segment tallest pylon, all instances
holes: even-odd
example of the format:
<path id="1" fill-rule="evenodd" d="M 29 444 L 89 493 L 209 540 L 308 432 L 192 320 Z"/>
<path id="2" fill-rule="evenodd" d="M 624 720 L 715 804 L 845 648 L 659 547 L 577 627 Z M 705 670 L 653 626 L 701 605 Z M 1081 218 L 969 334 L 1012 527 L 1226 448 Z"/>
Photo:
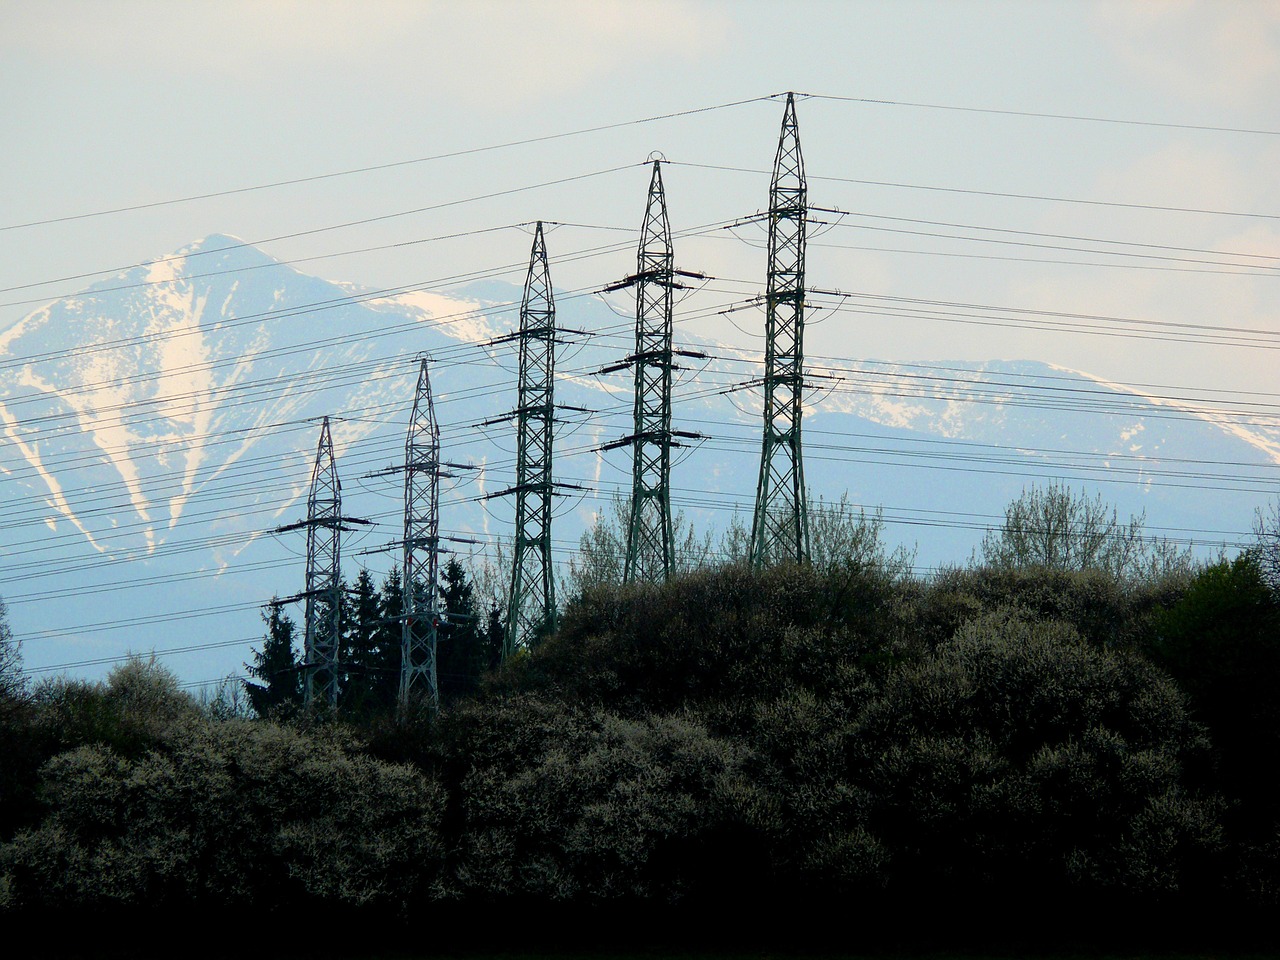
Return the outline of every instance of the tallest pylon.
<path id="1" fill-rule="evenodd" d="M 672 440 L 671 409 L 674 264 L 669 222 L 659 160 L 654 160 L 639 249 L 635 281 L 637 297 L 634 367 L 634 431 L 630 439 L 633 450 L 633 483 L 624 582 L 661 583 L 671 576 L 674 564 L 670 490 L 670 472 Z"/>
<path id="2" fill-rule="evenodd" d="M 766 295 L 766 344 L 764 386 L 764 428 L 762 454 L 751 540 L 751 560 L 755 567 L 784 561 L 803 562 L 808 560 L 809 542 L 801 443 L 807 192 L 793 94 L 788 93 L 771 183 L 768 216 L 768 269 Z"/>
<path id="3" fill-rule="evenodd" d="M 551 499 L 553 495 L 552 464 L 554 414 L 555 308 L 542 222 L 537 222 L 520 312 L 518 406 L 515 415 L 517 423 L 517 481 L 512 491 L 516 496 L 516 526 L 512 577 L 509 595 L 503 657 L 510 657 L 518 648 L 530 646 L 555 625 L 555 601 L 551 557 Z"/>

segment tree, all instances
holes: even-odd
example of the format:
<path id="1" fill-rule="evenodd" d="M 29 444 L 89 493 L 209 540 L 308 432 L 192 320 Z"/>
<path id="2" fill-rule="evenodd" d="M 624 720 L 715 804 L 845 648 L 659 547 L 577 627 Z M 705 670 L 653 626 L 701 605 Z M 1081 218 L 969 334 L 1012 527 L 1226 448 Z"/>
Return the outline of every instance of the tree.
<path id="1" fill-rule="evenodd" d="M 1273 594 L 1280 595 L 1280 495 L 1264 511 L 1261 507 L 1256 509 L 1253 528 L 1256 541 L 1253 550 L 1256 556 L 1260 571 Z"/>
<path id="2" fill-rule="evenodd" d="M 46 817 L 0 846 L 0 902 L 43 916 L 60 909 L 105 918 L 121 907 L 141 911 L 192 910 L 220 915 L 282 917 L 305 909 L 330 915 L 344 908 L 372 908 L 374 917 L 407 915 L 422 907 L 438 877 L 445 850 L 440 829 L 446 803 L 437 780 L 409 766 L 382 762 L 345 749 L 340 742 L 262 721 L 231 720 L 223 723 L 200 722 L 173 729 L 167 747 L 125 755 L 97 741 L 52 757 L 40 773 Z M 335 923 L 326 935 L 328 945 L 341 936 L 344 923 Z"/>
<path id="3" fill-rule="evenodd" d="M 1188 712 L 1182 692 L 1158 669 L 1136 653 L 1102 650 L 1083 641 L 1069 624 L 1028 622 L 1007 609 L 971 621 L 931 654 L 896 668 L 846 729 L 851 785 L 867 829 L 893 853 L 888 882 L 924 893 L 943 890 L 962 899 L 996 882 L 1006 909 L 1074 891 L 1166 895 L 1190 885 L 1220 842 L 1220 805 L 1213 796 L 1188 792 L 1184 771 L 1204 748 L 1203 734 Z"/>
<path id="4" fill-rule="evenodd" d="M 378 691 L 384 679 L 379 676 L 384 658 L 382 648 L 386 641 L 381 600 L 372 577 L 367 570 L 362 568 L 350 593 L 344 613 L 340 653 L 339 657 L 343 680 L 340 695 L 340 702 L 345 712 L 366 712 L 378 702 Z"/>
<path id="5" fill-rule="evenodd" d="M 8 625 L 4 601 L 0 598 L 0 742 L 3 746 L 3 758 L 0 762 L 0 837 L 9 837 L 15 825 L 38 815 L 40 809 L 37 787 L 37 773 L 45 758 L 43 744 L 35 729 L 36 712 L 22 668 L 21 648 Z"/>
<path id="6" fill-rule="evenodd" d="M 486 668 L 490 670 L 496 669 L 501 662 L 506 629 L 501 605 L 495 600 L 490 605 L 486 619 L 483 640 Z"/>
<path id="7" fill-rule="evenodd" d="M 587 591 L 604 584 L 616 585 L 622 583 L 626 553 L 627 526 L 629 522 L 629 506 L 621 496 L 615 496 L 606 511 L 595 513 L 592 524 L 580 537 L 577 555 L 570 557 L 560 585 L 560 597 L 567 599 L 579 597 Z"/>
<path id="8" fill-rule="evenodd" d="M 1243 815 L 1255 818 L 1266 829 L 1273 829 L 1280 810 L 1271 779 L 1280 761 L 1280 706 L 1274 693 L 1280 684 L 1280 609 L 1267 586 L 1257 557 L 1249 551 L 1231 561 L 1209 565 L 1195 578 L 1181 599 L 1158 619 L 1153 657 L 1167 669 L 1190 699 L 1194 717 L 1208 725 L 1218 757 L 1219 774 L 1227 791 L 1243 802 Z"/>
<path id="9" fill-rule="evenodd" d="M 1167 540 L 1144 535 L 1144 516 L 1131 517 L 1127 524 L 1120 521 L 1115 509 L 1105 504 L 1100 495 L 1090 499 L 1083 491 L 1077 494 L 1068 487 L 1052 483 L 1046 488 L 1028 488 L 1006 508 L 1004 523 L 998 530 L 988 530 L 979 549 L 981 562 L 990 567 L 1012 569 L 1037 567 L 1054 570 L 1102 570 L 1120 579 L 1152 578 L 1175 572 L 1188 572 L 1194 565 L 1189 547 L 1181 551 Z"/>
<path id="10" fill-rule="evenodd" d="M 295 656 L 293 643 L 296 630 L 293 620 L 283 613 L 281 606 L 273 601 L 268 612 L 263 612 L 263 619 L 267 626 L 267 633 L 264 638 L 262 650 L 253 652 L 253 664 L 244 664 L 251 676 L 263 681 L 260 685 L 245 681 L 245 691 L 254 710 L 259 716 L 267 717 L 300 705 L 302 700 L 300 666 Z"/>
<path id="11" fill-rule="evenodd" d="M 900 545 L 891 552 L 887 552 L 883 539 L 883 517 L 879 508 L 869 517 L 861 506 L 855 509 L 845 491 L 837 501 L 828 504 L 820 496 L 815 500 L 810 493 L 810 560 L 815 568 L 826 573 L 841 571 L 876 570 L 898 578 L 907 577 L 912 571 L 914 552 Z"/>
<path id="12" fill-rule="evenodd" d="M 26 679 L 23 670 L 20 642 L 13 636 L 7 620 L 7 607 L 0 597 L 0 700 L 11 701 L 19 699 L 25 691 Z"/>
<path id="13" fill-rule="evenodd" d="M 568 600 L 582 596 L 586 591 L 601 585 L 617 585 L 623 581 L 630 519 L 630 503 L 625 497 L 615 496 L 606 511 L 596 514 L 592 526 L 581 534 L 577 556 L 570 559 L 559 587 L 560 595 Z M 705 567 L 712 556 L 711 537 L 707 534 L 699 536 L 680 511 L 672 518 L 672 535 L 674 559 L 674 571 L 677 575 Z"/>
<path id="14" fill-rule="evenodd" d="M 236 719 L 250 719 L 253 715 L 253 710 L 246 693 L 243 684 L 234 673 L 222 678 L 213 688 L 205 687 L 199 697 L 200 707 L 209 719 L 220 722 Z"/>
<path id="15" fill-rule="evenodd" d="M 437 664 L 440 694 L 443 700 L 451 700 L 474 689 L 484 671 L 489 668 L 484 629 L 474 597 L 474 589 L 462 564 L 455 558 L 450 558 L 444 568 L 442 594 L 444 613 L 438 635 Z"/>
<path id="16" fill-rule="evenodd" d="M 469 557 L 464 566 L 472 588 L 472 599 L 477 612 L 483 611 L 483 623 L 478 629 L 484 654 L 484 670 L 496 669 L 501 661 L 505 632 L 505 613 L 510 577 L 510 569 L 500 542 L 496 547 L 494 560 L 490 560 L 487 553 Z"/>

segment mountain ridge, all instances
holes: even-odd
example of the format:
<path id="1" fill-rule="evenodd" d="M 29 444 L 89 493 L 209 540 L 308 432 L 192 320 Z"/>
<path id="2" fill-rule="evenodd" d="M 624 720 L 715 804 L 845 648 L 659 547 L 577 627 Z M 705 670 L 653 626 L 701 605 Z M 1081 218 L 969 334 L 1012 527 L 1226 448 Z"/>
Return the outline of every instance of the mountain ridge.
<path id="1" fill-rule="evenodd" d="M 488 343 L 516 327 L 520 287 L 489 280 L 443 290 L 387 292 L 309 275 L 225 234 L 213 234 L 149 265 L 140 265 L 33 311 L 0 336 L 0 435 L 7 441 L 0 467 L 16 500 L 0 551 L 0 581 L 17 631 L 42 634 L 55 597 L 59 639 L 28 661 L 54 663 L 110 647 L 110 638 L 78 626 L 126 616 L 139 604 L 118 584 L 122 561 L 138 565 L 136 578 L 179 582 L 184 607 L 228 609 L 224 636 L 257 633 L 255 604 L 297 592 L 302 545 L 272 531 L 302 517 L 320 417 L 330 416 L 349 510 L 379 524 L 344 553 L 349 563 L 391 564 L 395 553 L 357 553 L 397 539 L 399 481 L 376 475 L 401 459 L 419 355 L 430 354 L 444 459 L 477 466 L 442 490 L 442 529 L 492 545 L 511 534 L 511 505 L 482 499 L 514 479 L 512 427 L 489 422 L 516 408 L 516 347 Z M 927 530 L 918 563 L 964 562 L 986 524 L 1027 484 L 1066 481 L 1099 490 L 1124 514 L 1145 514 L 1154 529 L 1224 532 L 1244 527 L 1264 488 L 1274 489 L 1279 449 L 1255 426 L 1211 421 L 1197 410 L 1041 361 L 904 362 L 815 357 L 804 422 L 806 479 L 815 498 L 883 509 L 886 537 L 908 544 Z M 677 338 L 709 356 L 678 375 L 673 406 L 674 425 L 708 437 L 679 451 L 672 473 L 673 505 L 698 527 L 723 529 L 733 511 L 749 523 L 760 451 L 759 356 L 679 328 Z M 629 453 L 597 453 L 601 444 L 631 432 L 631 372 L 599 373 L 630 352 L 628 323 L 596 299 L 574 296 L 557 302 L 563 326 L 592 333 L 561 349 L 557 399 L 594 413 L 567 415 L 557 438 L 556 476 L 588 490 L 557 505 L 557 556 L 564 557 L 609 499 L 630 489 Z M 163 627 L 131 630 L 131 642 L 164 647 Z"/>

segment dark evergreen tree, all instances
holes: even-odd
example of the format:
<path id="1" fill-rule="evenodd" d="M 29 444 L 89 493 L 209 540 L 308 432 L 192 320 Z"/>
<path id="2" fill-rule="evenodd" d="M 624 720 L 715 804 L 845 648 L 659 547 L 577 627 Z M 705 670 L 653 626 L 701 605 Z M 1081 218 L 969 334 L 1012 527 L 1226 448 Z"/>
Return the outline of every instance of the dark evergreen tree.
<path id="1" fill-rule="evenodd" d="M 263 682 L 256 684 L 245 680 L 245 689 L 251 705 L 259 716 L 265 717 L 287 712 L 301 704 L 302 696 L 300 664 L 294 652 L 295 623 L 274 601 L 263 615 L 267 630 L 261 651 L 253 651 L 253 664 L 244 664 L 250 675 Z"/>
<path id="2" fill-rule="evenodd" d="M 402 625 L 401 618 L 403 609 L 402 580 L 400 568 L 395 565 L 381 585 L 377 599 L 380 616 L 377 628 L 374 632 L 374 648 L 371 664 L 371 694 L 373 703 L 383 712 L 394 711 L 397 702 L 402 661 Z"/>
<path id="3" fill-rule="evenodd" d="M 439 684 L 442 699 L 449 701 L 474 690 L 482 673 L 490 666 L 486 642 L 487 636 L 474 599 L 474 589 L 461 563 L 455 558 L 451 558 L 444 567 L 442 599 L 445 614 L 439 634 L 437 661 Z"/>
<path id="4" fill-rule="evenodd" d="M 382 619 L 381 600 L 372 577 L 367 570 L 362 569 L 357 577 L 354 587 L 346 593 L 340 652 L 340 661 L 343 680 L 340 695 L 340 705 L 347 714 L 364 715 L 379 708 L 378 691 L 381 667 L 379 646 L 383 639 L 381 635 Z"/>

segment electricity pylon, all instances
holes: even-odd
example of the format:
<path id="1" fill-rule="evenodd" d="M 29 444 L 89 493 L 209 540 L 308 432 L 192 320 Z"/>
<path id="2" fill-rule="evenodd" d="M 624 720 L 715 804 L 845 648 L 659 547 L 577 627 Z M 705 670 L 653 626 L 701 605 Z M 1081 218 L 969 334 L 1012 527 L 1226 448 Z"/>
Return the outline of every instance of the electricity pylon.
<path id="1" fill-rule="evenodd" d="M 620 363 L 604 367 L 601 374 L 634 366 L 634 426 L 632 435 L 601 446 L 601 451 L 629 445 L 633 452 L 633 481 L 624 575 L 624 582 L 661 582 L 673 575 L 675 563 L 670 496 L 671 448 L 683 446 L 677 438 L 700 438 L 699 434 L 671 429 L 672 372 L 676 369 L 675 355 L 706 358 L 702 352 L 672 348 L 673 291 L 685 287 L 674 278 L 680 276 L 707 279 L 704 274 L 674 268 L 670 228 L 660 168 L 662 159 L 656 159 L 653 166 L 634 275 L 604 288 L 605 293 L 634 285 L 636 289 L 636 351 Z"/>
<path id="2" fill-rule="evenodd" d="M 672 343 L 674 264 L 669 222 L 659 160 L 654 161 L 637 258 L 635 352 L 631 359 L 634 365 L 634 425 L 631 440 L 633 455 L 633 484 L 623 582 L 663 582 L 669 578 L 674 566 L 672 523 L 670 502 Z"/>
<path id="3" fill-rule="evenodd" d="M 341 484 L 338 478 L 328 416 L 323 419 L 312 475 L 306 520 L 278 527 L 277 533 L 305 528 L 307 532 L 306 586 L 302 593 L 272 603 L 282 605 L 300 600 L 305 600 L 303 657 L 304 707 L 310 711 L 322 704 L 329 709 L 335 708 L 338 700 L 339 670 L 338 654 L 341 622 L 340 533 L 351 529 L 347 524 L 369 525 L 371 521 L 341 516 Z"/>
<path id="4" fill-rule="evenodd" d="M 751 563 L 757 567 L 782 561 L 805 562 L 810 554 L 801 443 L 807 194 L 793 95 L 788 92 L 771 185 L 768 215 L 768 272 L 766 294 L 766 341 L 764 387 L 764 430 L 761 462 L 751 539 Z"/>
<path id="5" fill-rule="evenodd" d="M 307 560 L 305 592 L 304 679 L 304 706 L 311 710 L 318 702 L 336 708 L 338 691 L 338 651 L 341 623 L 340 571 L 341 489 L 336 467 L 328 417 L 324 417 L 310 487 L 306 525 L 307 533 Z"/>
<path id="6" fill-rule="evenodd" d="M 321 703 L 330 708 L 336 707 L 338 690 L 338 648 L 340 633 L 340 534 L 342 529 L 340 481 L 337 474 L 328 417 L 324 417 L 311 480 L 306 521 L 280 528 L 286 530 L 304 526 L 307 532 L 306 551 L 306 585 L 301 597 L 305 602 L 303 658 L 305 708 L 311 710 Z"/>
<path id="7" fill-rule="evenodd" d="M 439 480 L 441 476 L 439 431 L 435 416 L 428 371 L 428 360 L 424 357 L 421 364 L 406 444 L 404 474 L 404 527 L 402 581 L 402 665 L 399 692 L 399 707 L 405 713 L 418 704 L 433 712 L 439 707 L 436 651 L 438 626 Z"/>
<path id="8" fill-rule="evenodd" d="M 541 220 L 537 222 L 520 311 L 519 348 L 518 405 L 514 415 L 517 423 L 517 474 L 515 487 L 495 495 L 516 494 L 516 522 L 514 555 L 503 650 L 504 659 L 535 642 L 543 633 L 554 628 L 556 610 L 551 560 L 551 505 L 553 493 L 552 466 L 554 403 L 555 308 Z"/>

